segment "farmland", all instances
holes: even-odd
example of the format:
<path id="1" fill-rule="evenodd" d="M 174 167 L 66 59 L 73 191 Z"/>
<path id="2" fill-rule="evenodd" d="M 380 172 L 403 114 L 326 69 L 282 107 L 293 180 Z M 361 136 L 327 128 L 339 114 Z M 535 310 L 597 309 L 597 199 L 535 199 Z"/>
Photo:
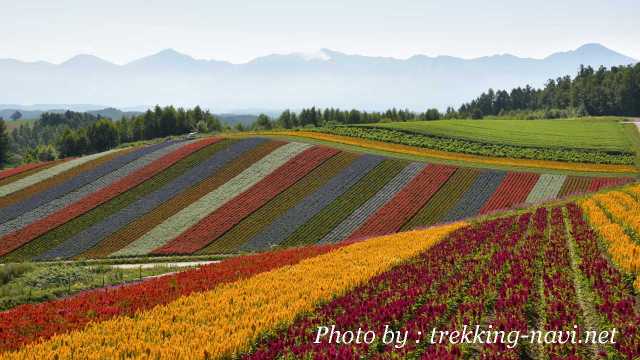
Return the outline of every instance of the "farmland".
<path id="1" fill-rule="evenodd" d="M 489 156 L 501 158 L 510 158 L 531 160 L 554 161 L 577 163 L 609 164 L 618 165 L 633 165 L 635 152 L 630 149 L 624 150 L 610 150 L 588 149 L 544 147 L 531 147 L 490 142 L 472 141 L 460 138 L 431 136 L 418 132 L 372 126 L 335 126 L 337 127 L 322 128 L 315 130 L 323 133 L 405 145 L 452 153 L 460 153 L 481 156 Z"/>
<path id="2" fill-rule="evenodd" d="M 214 265 L 124 287 L 87 292 L 72 298 L 19 307 L 0 313 L 2 358 L 87 357 L 217 358 L 234 356 L 246 359 L 301 358 L 461 358 L 480 355 L 486 358 L 514 359 L 577 358 L 635 358 L 640 352 L 638 277 L 640 267 L 627 259 L 638 259 L 637 234 L 631 230 L 637 225 L 640 188 L 634 185 L 565 202 L 518 211 L 477 221 L 466 221 L 372 238 L 368 240 L 289 249 L 236 257 Z M 605 332 L 611 338 L 611 329 L 616 329 L 615 341 L 579 343 L 575 342 L 544 344 L 529 341 L 475 344 L 426 341 L 431 328 L 450 332 L 467 324 L 492 325 L 493 330 L 547 331 L 574 330 L 578 339 L 589 339 L 589 331 Z M 384 342 L 378 336 L 370 342 L 331 343 L 324 338 L 315 343 L 318 327 L 328 324 L 340 331 L 361 328 L 381 335 L 387 325 L 394 331 L 407 332 L 407 340 L 401 348 Z M 614 227 L 626 235 L 628 242 L 618 242 L 611 234 Z"/>
<path id="3" fill-rule="evenodd" d="M 535 160 L 546 151 L 506 146 L 518 154 L 524 149 L 535 158 L 533 159 L 506 157 L 502 154 L 487 151 L 484 144 L 475 143 L 471 145 L 485 155 L 458 152 L 463 149 L 454 145 L 461 140 L 438 138 L 437 142 L 443 146 L 443 150 L 425 147 L 422 141 L 426 137 L 419 134 L 383 129 L 374 129 L 361 126 L 357 127 L 340 126 L 336 127 L 285 131 L 281 130 L 257 132 L 250 134 L 294 141 L 298 139 L 316 144 L 336 147 L 349 151 L 356 151 L 411 160 L 427 161 L 458 166 L 466 166 L 484 169 L 515 170 L 542 172 L 550 171 L 559 174 L 589 175 L 593 174 L 609 176 L 613 174 L 629 174 L 634 175 L 638 173 L 638 157 L 630 152 L 621 155 L 618 153 L 612 154 L 596 152 L 596 156 L 600 155 L 626 164 L 604 164 L 584 152 L 578 151 L 578 156 L 584 158 L 586 162 L 550 160 Z M 558 154 L 564 159 L 571 154 L 561 149 L 556 149 L 551 152 Z M 628 133 L 629 137 L 636 143 L 638 135 Z M 496 149 L 503 151 L 506 145 L 496 145 Z M 428 138 L 428 143 L 432 143 L 433 138 Z"/>
<path id="4" fill-rule="evenodd" d="M 447 138 L 458 138 L 483 143 L 504 144 L 527 147 L 543 147 L 577 149 L 595 149 L 607 151 L 628 151 L 631 147 L 619 118 L 605 118 L 596 118 L 560 119 L 548 120 L 511 120 L 503 119 L 493 120 L 489 119 L 464 121 L 456 120 L 416 121 L 376 124 L 372 126 L 409 131 Z"/>
<path id="5" fill-rule="evenodd" d="M 316 244 L 335 244 L 466 219 L 594 191 L 632 181 L 629 177 L 594 177 L 477 169 L 388 158 L 382 156 L 347 152 L 324 146 L 254 137 L 236 138 L 210 137 L 191 141 L 172 140 L 151 145 L 120 149 L 50 164 L 32 165 L 0 172 L 0 262 L 42 261 L 147 256 L 232 254 L 264 251 L 276 248 Z"/>

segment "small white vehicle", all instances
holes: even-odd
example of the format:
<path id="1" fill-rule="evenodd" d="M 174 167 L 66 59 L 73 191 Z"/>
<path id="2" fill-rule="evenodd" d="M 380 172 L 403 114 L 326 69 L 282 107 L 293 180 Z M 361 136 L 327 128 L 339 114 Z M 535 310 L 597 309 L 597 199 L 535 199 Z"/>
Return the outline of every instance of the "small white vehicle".
<path id="1" fill-rule="evenodd" d="M 198 133 L 199 132 L 192 132 L 186 135 L 187 140 L 188 139 L 195 139 L 197 137 Z"/>

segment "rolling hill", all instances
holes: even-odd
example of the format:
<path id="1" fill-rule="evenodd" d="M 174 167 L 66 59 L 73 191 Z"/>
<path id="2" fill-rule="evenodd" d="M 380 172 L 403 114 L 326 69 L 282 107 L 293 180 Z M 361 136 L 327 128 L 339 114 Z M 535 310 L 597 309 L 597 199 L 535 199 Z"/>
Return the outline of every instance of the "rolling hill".
<path id="1" fill-rule="evenodd" d="M 212 254 L 265 251 L 273 248 L 317 244 L 333 244 L 448 222 L 597 190 L 633 180 L 625 177 L 589 177 L 479 169 L 401 160 L 375 155 L 348 152 L 325 146 L 255 137 L 237 138 L 210 137 L 194 141 L 168 141 L 147 146 L 115 150 L 51 164 L 25 166 L 0 173 L 0 262 L 184 254 Z"/>

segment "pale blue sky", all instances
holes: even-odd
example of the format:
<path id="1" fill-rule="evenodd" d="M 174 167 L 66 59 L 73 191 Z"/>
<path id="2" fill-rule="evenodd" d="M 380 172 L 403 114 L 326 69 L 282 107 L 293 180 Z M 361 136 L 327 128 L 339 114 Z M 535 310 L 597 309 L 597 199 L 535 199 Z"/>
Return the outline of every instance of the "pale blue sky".
<path id="1" fill-rule="evenodd" d="M 170 47 L 198 58 L 244 62 L 256 57 L 272 53 L 307 52 L 325 48 L 351 53 L 405 58 L 415 54 L 436 55 L 450 55 L 468 58 L 507 52 L 515 55 L 540 58 L 553 52 L 573 49 L 585 43 L 596 42 L 640 60 L 640 0 L 577 0 L 549 1 L 493 0 L 489 1 L 463 0 L 430 1 L 426 0 L 335 0 L 309 1 L 298 0 L 226 1 L 200 0 L 111 0 L 105 1 L 77 0 L 0 0 L 0 58 L 61 62 L 78 53 L 90 53 L 120 64 Z"/>

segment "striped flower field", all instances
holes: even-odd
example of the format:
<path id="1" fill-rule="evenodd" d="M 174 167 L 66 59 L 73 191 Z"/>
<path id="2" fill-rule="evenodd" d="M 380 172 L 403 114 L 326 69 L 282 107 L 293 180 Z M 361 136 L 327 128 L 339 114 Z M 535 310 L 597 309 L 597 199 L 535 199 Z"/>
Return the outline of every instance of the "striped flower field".
<path id="1" fill-rule="evenodd" d="M 256 138 L 222 138 L 213 137 L 194 141 L 169 141 L 149 146 L 117 150 L 49 164 L 45 163 L 4 171 L 0 175 L 0 262 L 185 254 L 219 254 L 263 251 L 278 247 L 318 244 L 334 244 L 461 220 L 502 210 L 521 207 L 623 184 L 633 179 L 622 177 L 600 178 L 474 169 L 392 159 L 380 156 L 350 153 L 323 146 Z"/>
<path id="2" fill-rule="evenodd" d="M 633 279 L 638 273 L 638 266 L 623 259 L 638 258 L 636 233 L 632 232 L 637 223 L 640 188 L 634 185 L 565 203 L 548 205 L 482 221 L 458 222 L 372 238 L 362 241 L 292 248 L 236 257 L 216 264 L 127 286 L 94 290 L 66 299 L 22 306 L 0 313 L 0 359 L 156 358 L 160 359 L 209 358 L 277 359 L 282 358 L 345 359 L 457 359 L 479 357 L 490 359 L 636 359 L 640 354 L 640 305 Z M 453 343 L 428 340 L 431 331 L 458 331 L 468 324 L 477 324 L 493 331 L 575 331 L 577 339 L 589 339 L 590 332 L 604 333 L 615 340 L 606 342 L 572 342 L 542 344 L 525 340 L 519 342 Z M 333 325 L 340 332 L 361 329 L 380 335 L 369 342 L 329 343 L 327 335 L 318 336 L 320 328 Z M 387 328 L 407 335 L 403 345 L 382 342 L 381 335 Z M 628 237 L 618 244 L 609 229 L 614 224 Z"/>

